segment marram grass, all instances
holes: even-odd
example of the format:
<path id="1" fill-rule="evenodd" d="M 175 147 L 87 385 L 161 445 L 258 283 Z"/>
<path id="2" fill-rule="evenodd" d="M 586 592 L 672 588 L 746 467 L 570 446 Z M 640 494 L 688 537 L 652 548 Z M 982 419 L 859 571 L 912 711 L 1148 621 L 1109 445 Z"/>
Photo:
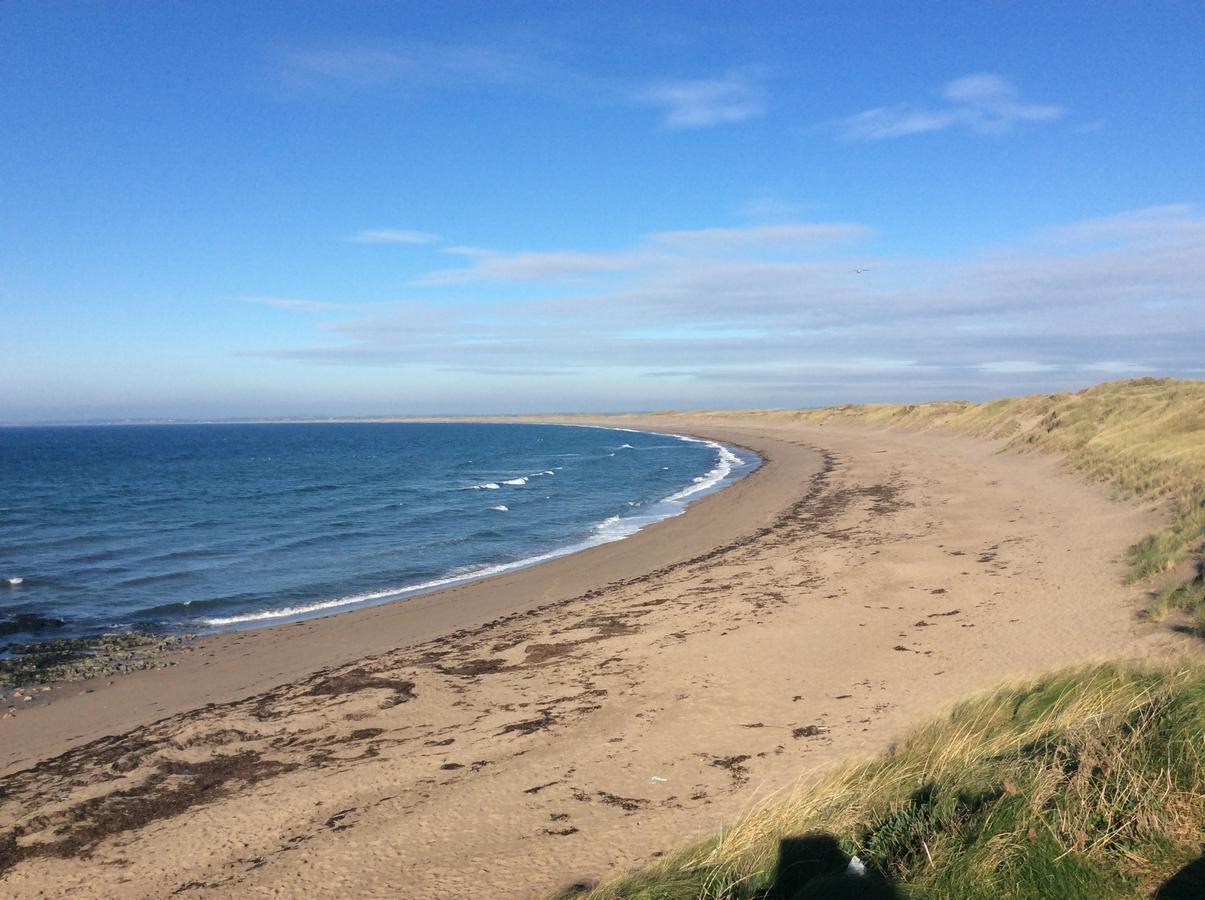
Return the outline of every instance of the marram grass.
<path id="1" fill-rule="evenodd" d="M 1167 885 L 1178 871 L 1181 884 L 1200 855 L 1205 837 L 1205 666 L 1193 663 L 1156 666 L 1099 665 L 1063 671 L 964 702 L 947 717 L 918 729 L 904 744 L 877 760 L 845 766 L 787 796 L 763 803 L 714 840 L 678 853 L 658 866 L 593 890 L 589 900 L 662 900 L 869 896 L 905 897 L 911 900 L 990 900 L 1057 897 L 1063 900 L 1194 896 L 1172 892 Z M 869 877 L 854 884 L 829 881 L 827 888 L 804 887 L 797 869 L 780 870 L 780 860 L 799 847 L 831 847 L 841 860 L 855 853 L 868 867 Z"/>

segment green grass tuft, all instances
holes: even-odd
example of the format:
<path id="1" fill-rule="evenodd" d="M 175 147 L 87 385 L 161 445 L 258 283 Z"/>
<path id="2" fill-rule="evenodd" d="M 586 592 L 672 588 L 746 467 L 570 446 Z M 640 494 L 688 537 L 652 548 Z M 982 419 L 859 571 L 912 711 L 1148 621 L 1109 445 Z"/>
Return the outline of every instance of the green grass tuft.
<path id="1" fill-rule="evenodd" d="M 1137 667 L 1105 664 L 1064 671 L 965 702 L 945 718 L 918 729 L 901 747 L 874 761 L 844 767 L 813 785 L 754 810 L 720 838 L 682 852 L 658 866 L 592 891 L 590 900 L 684 900 L 688 898 L 746 900 L 799 897 L 905 897 L 911 900 L 1023 900 L 1054 897 L 1099 900 L 1147 896 L 1174 877 L 1199 877 L 1201 847 L 1205 837 L 1205 666 L 1194 664 Z M 837 875 L 849 854 L 857 854 L 871 871 L 853 887 Z M 1166 887 L 1157 896 L 1184 896 Z"/>
<path id="2" fill-rule="evenodd" d="M 1205 638 L 1205 574 L 1199 574 L 1195 578 L 1182 582 L 1168 579 L 1154 595 L 1144 612 L 1145 617 L 1152 621 L 1161 621 L 1174 611 L 1180 611 L 1191 617 L 1191 629 L 1199 636 Z"/>

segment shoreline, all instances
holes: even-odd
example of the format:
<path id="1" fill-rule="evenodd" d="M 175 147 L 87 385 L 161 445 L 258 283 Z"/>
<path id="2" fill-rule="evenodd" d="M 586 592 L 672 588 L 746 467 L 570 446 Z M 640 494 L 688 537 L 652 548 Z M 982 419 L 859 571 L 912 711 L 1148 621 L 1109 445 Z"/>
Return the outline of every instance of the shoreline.
<path id="1" fill-rule="evenodd" d="M 513 561 L 455 566 L 425 582 L 391 588 L 374 587 L 356 595 L 290 601 L 286 596 L 276 601 L 284 606 L 220 613 L 204 619 L 176 622 L 174 627 L 122 631 L 100 630 L 93 632 L 69 629 L 64 634 L 59 631 L 67 623 L 59 617 L 22 613 L 0 624 L 9 627 L 9 633 L 0 631 L 0 700 L 4 690 L 39 684 L 13 682 L 9 673 L 38 671 L 38 655 L 57 655 L 60 649 L 71 654 L 74 665 L 52 664 L 61 671 L 109 674 L 104 664 L 108 653 L 115 653 L 117 661 L 130 662 L 122 644 L 136 645 L 146 651 L 146 667 L 150 667 L 150 657 L 158 652 L 154 642 L 190 640 L 222 633 L 284 625 L 392 603 L 524 569 L 630 537 L 666 519 L 679 517 L 694 503 L 752 474 L 764 463 L 761 457 L 749 448 L 678 433 L 578 422 L 470 420 L 407 420 L 416 423 L 528 424 L 642 433 L 710 446 L 718 453 L 716 463 L 704 473 L 666 495 L 648 503 L 648 510 L 661 510 L 654 518 L 643 512 L 615 515 L 591 524 L 573 544 L 534 548 L 530 555 Z M 384 420 L 346 423 L 292 422 L 281 424 L 408 424 Z M 44 679 L 44 684 L 83 680 L 86 675 Z M 620 528 L 616 533 L 605 535 L 600 529 L 612 523 Z M 25 618 L 33 626 L 27 633 L 18 627 Z M 3 640 L 8 633 L 23 637 L 19 640 Z M 86 656 L 90 648 L 99 651 L 94 657 Z M 4 659 L 5 650 L 15 655 Z"/>
<path id="2" fill-rule="evenodd" d="M 611 582 L 636 577 L 737 537 L 749 516 L 713 510 L 719 498 L 757 478 L 781 479 L 768 452 L 737 441 L 722 441 L 684 426 L 679 433 L 753 454 L 759 461 L 753 470 L 689 503 L 681 514 L 661 519 L 619 540 L 602 543 L 512 570 L 373 605 L 360 606 L 297 620 L 205 633 L 147 654 L 145 667 L 138 671 L 106 671 L 92 677 L 14 685 L 6 691 L 8 706 L 35 735 L 32 745 L 6 739 L 0 747 L 0 777 L 49 753 L 143 724 L 147 719 L 129 707 L 134 697 L 154 693 L 156 712 L 180 711 L 190 704 L 219 702 L 275 686 L 274 678 L 296 679 L 321 668 L 420 642 L 467 626 L 487 624 L 490 618 L 532 609 L 519 595 L 534 592 L 552 601 L 601 589 Z M 779 492 L 778 484 L 766 490 L 744 491 L 724 503 L 748 508 L 754 519 L 765 519 L 763 496 Z M 93 693 L 102 699 L 115 688 L 121 712 L 94 713 Z M 239 659 L 238 671 L 213 679 L 212 669 Z M 693 535 L 700 507 L 711 520 L 704 534 Z M 587 417 L 583 422 L 559 421 L 555 424 L 611 427 Z M 32 701 L 12 700 L 10 695 L 24 687 Z M 658 433 L 654 427 L 634 428 L 626 420 L 622 428 Z M 381 612 L 404 606 L 408 609 L 393 616 Z M 527 424 L 554 424 L 539 419 L 523 420 Z M 304 651 L 295 646 L 300 636 L 307 642 Z M 192 680 L 198 676 L 212 683 L 199 685 Z M 75 707 L 88 707 L 81 719 Z M 675 548 L 662 554 L 658 545 Z M 209 659 L 197 666 L 194 656 Z M 464 606 L 477 607 L 465 616 Z M 242 662 L 254 655 L 256 664 Z"/>
<path id="3" fill-rule="evenodd" d="M 1056 458 L 999 455 L 996 444 L 945 434 L 669 416 L 604 420 L 608 424 L 669 429 L 751 448 L 764 459 L 759 470 L 626 539 L 526 569 L 384 606 L 199 640 L 172 669 L 135 673 L 21 712 L 1 730 L 0 882 L 14 898 L 38 894 L 159 896 L 173 887 L 203 896 L 403 893 L 411 897 L 469 896 L 533 897 L 618 874 L 734 818 L 758 799 L 839 761 L 884 749 L 905 730 L 969 693 L 1002 680 L 1100 656 L 1155 656 L 1182 651 L 1185 641 L 1136 620 L 1138 588 L 1122 584 L 1121 554 L 1157 520 L 1153 512 L 1109 501 L 1106 488 L 1062 475 Z"/>
<path id="4" fill-rule="evenodd" d="M 697 500 L 723 490 L 757 470 L 763 462 L 760 456 L 748 448 L 667 432 L 570 423 L 526 423 L 512 422 L 504 424 L 548 424 L 653 434 L 683 441 L 703 443 L 716 449 L 720 455 L 718 463 L 702 475 L 666 496 L 650 503 L 649 509 L 670 504 L 679 504 L 678 509 L 611 537 L 583 538 L 572 544 L 537 551 L 533 555 L 505 563 L 483 564 L 475 569 L 455 575 L 456 566 L 426 583 L 393 589 L 371 590 L 367 596 L 335 598 L 319 601 L 300 601 L 300 605 L 218 617 L 204 620 L 194 636 L 208 636 L 221 633 L 292 624 L 318 618 L 399 602 L 523 570 L 601 546 L 625 540 L 665 520 L 682 516 Z M 626 516 L 618 515 L 593 523 L 590 527 L 594 532 L 610 522 L 621 524 L 643 517 L 635 514 Z M 728 453 L 740 467 L 750 466 L 749 471 L 734 476 L 734 467 L 723 455 Z M 743 461 L 733 450 L 744 452 L 755 459 Z M 484 421 L 473 424 L 494 424 Z"/>

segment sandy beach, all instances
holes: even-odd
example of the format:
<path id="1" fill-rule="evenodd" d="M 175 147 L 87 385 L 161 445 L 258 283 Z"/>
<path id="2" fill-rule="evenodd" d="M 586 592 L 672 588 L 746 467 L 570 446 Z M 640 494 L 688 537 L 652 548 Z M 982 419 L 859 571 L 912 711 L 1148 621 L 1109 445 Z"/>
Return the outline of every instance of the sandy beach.
<path id="1" fill-rule="evenodd" d="M 173 667 L 55 688 L 0 723 L 0 893 L 7 897 L 339 896 L 528 898 L 619 874 L 693 838 L 709 835 L 756 801 L 850 755 L 876 752 L 968 693 L 1016 676 L 1092 658 L 1171 654 L 1187 646 L 1179 636 L 1136 619 L 1143 589 L 1123 584 L 1125 547 L 1162 521 L 1155 510 L 1110 501 L 1107 488 L 1062 474 L 1056 457 L 1000 453 L 996 444 L 951 435 L 810 425 L 760 418 L 666 417 L 608 420 L 619 425 L 692 434 L 749 448 L 766 460 L 755 474 L 630 538 L 517 572 L 398 603 L 285 626 L 211 636 L 174 655 Z"/>

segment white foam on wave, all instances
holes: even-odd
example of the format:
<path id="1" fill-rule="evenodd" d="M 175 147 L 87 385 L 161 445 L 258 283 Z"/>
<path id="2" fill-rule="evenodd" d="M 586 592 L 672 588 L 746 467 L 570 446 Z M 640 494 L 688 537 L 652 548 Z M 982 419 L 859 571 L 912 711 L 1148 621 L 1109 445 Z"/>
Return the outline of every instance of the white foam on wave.
<path id="1" fill-rule="evenodd" d="M 486 489 L 489 490 L 496 490 L 500 489 L 500 484 L 493 482 L 478 485 L 474 485 L 469 489 L 476 490 Z"/>
<path id="2" fill-rule="evenodd" d="M 490 573 L 474 570 L 474 574 L 463 573 L 412 585 L 338 597 L 316 602 L 231 616 L 205 618 L 200 621 L 204 626 L 222 627 L 305 615 L 375 601 L 399 598 L 406 595 L 445 586 L 474 577 L 483 577 Z"/>
<path id="3" fill-rule="evenodd" d="M 503 481 L 502 484 L 514 486 L 521 486 L 527 484 L 528 477 L 519 477 Z"/>
<path id="4" fill-rule="evenodd" d="M 388 601 L 501 574 L 534 565 L 627 537 L 656 522 L 679 515 L 686 509 L 685 499 L 716 486 L 736 469 L 747 464 L 725 446 L 713 441 L 681 435 L 667 435 L 688 442 L 704 444 L 717 450 L 717 463 L 710 471 L 687 487 L 649 506 L 643 514 L 628 516 L 611 516 L 594 526 L 588 538 L 578 543 L 512 562 L 476 567 L 461 567 L 442 577 L 421 583 L 334 598 L 316 602 L 238 615 L 202 619 L 200 624 L 217 628 L 299 617 L 346 607 Z M 498 489 L 499 485 L 493 482 L 473 487 L 479 489 Z M 635 429 L 609 429 L 644 433 Z M 492 508 L 501 511 L 510 511 L 504 506 Z"/>
<path id="5" fill-rule="evenodd" d="M 10 577 L 6 579 L 6 580 L 9 585 L 13 586 L 17 586 L 21 585 L 24 581 L 24 577 Z"/>
<path id="6" fill-rule="evenodd" d="M 678 503 L 687 498 L 716 486 L 728 477 L 735 469 L 747 465 L 742 459 L 725 446 L 715 441 L 680 434 L 653 432 L 615 426 L 563 423 L 564 427 L 592 428 L 641 434 L 656 434 L 686 442 L 703 444 L 717 450 L 717 465 L 703 476 L 695 478 L 691 485 L 663 499 L 661 503 Z M 669 467 L 662 467 L 662 471 L 666 471 Z M 671 512 L 667 517 L 677 514 Z M 607 455 L 614 456 L 614 452 Z"/>
<path id="7" fill-rule="evenodd" d="M 475 567 L 461 567 L 440 578 L 420 583 L 333 598 L 326 600 L 274 609 L 267 609 L 245 614 L 201 619 L 199 624 L 217 628 L 299 617 L 346 607 L 400 599 L 420 593 L 490 577 L 545 562 L 624 537 L 630 532 L 619 533 L 613 530 L 597 531 L 589 538 L 579 543 L 512 562 Z"/>
<path id="8" fill-rule="evenodd" d="M 716 465 L 706 474 L 693 479 L 692 484 L 664 499 L 670 502 L 679 502 L 702 491 L 711 489 L 729 477 L 735 468 L 743 467 L 745 463 L 727 447 L 714 441 L 680 435 L 672 435 L 680 440 L 695 443 L 702 443 L 716 450 L 718 455 Z"/>
<path id="9" fill-rule="evenodd" d="M 490 510 L 507 512 L 510 509 L 505 505 L 498 505 L 490 508 Z"/>
<path id="10" fill-rule="evenodd" d="M 613 542 L 630 536 L 657 521 L 677 515 L 679 511 L 667 511 L 665 515 L 654 514 L 642 516 L 612 516 L 595 525 L 592 530 L 598 544 Z"/>

